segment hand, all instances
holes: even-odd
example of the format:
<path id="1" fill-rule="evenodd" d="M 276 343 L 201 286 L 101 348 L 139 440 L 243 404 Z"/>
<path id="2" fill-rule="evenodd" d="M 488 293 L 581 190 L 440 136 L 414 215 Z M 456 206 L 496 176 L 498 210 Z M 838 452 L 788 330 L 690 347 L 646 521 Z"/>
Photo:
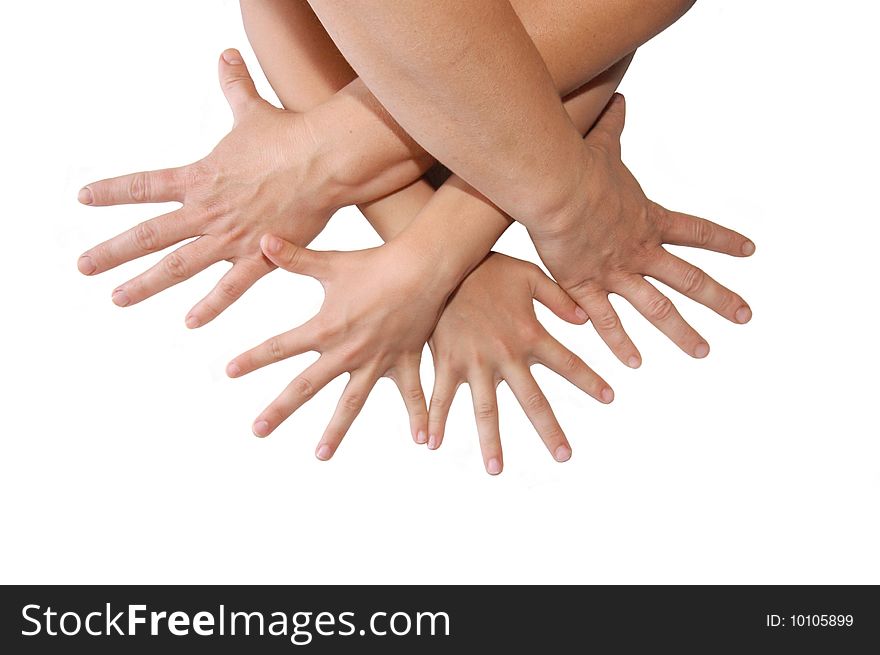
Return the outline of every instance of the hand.
<path id="1" fill-rule="evenodd" d="M 176 201 L 183 203 L 181 208 L 143 223 L 83 253 L 77 266 L 86 276 L 104 272 L 119 265 L 194 237 L 194 241 L 177 248 L 148 270 L 114 290 L 113 302 L 121 306 L 133 305 L 192 276 L 223 259 L 233 264 L 213 290 L 187 314 L 186 325 L 192 329 L 211 321 L 275 266 L 260 253 L 259 238 L 270 231 L 296 243 L 307 244 L 323 229 L 334 209 L 320 196 L 325 172 L 314 155 L 317 149 L 303 115 L 276 108 L 260 97 L 241 57 L 237 50 L 226 50 L 219 62 L 220 84 L 234 114 L 234 128 L 206 158 L 188 166 L 133 174 L 89 184 L 80 191 L 79 201 L 93 206 Z"/>
<path id="2" fill-rule="evenodd" d="M 429 342 L 434 357 L 435 379 L 428 419 L 428 448 L 433 449 L 440 447 L 451 402 L 459 385 L 465 381 L 470 386 L 484 464 L 488 473 L 494 475 L 501 472 L 503 464 L 495 389 L 501 381 L 505 380 L 553 457 L 561 463 L 571 457 L 571 447 L 548 402 L 529 370 L 534 363 L 544 364 L 602 403 L 613 401 L 612 389 L 578 357 L 553 338 L 537 320 L 532 300 L 538 300 L 562 319 L 579 325 L 588 319 L 568 295 L 534 265 L 496 253 L 491 254 L 463 281 L 446 306 Z"/>
<path id="3" fill-rule="evenodd" d="M 229 377 L 238 377 L 265 366 L 308 351 L 321 352 L 319 359 L 294 379 L 279 397 L 260 414 L 253 424 L 254 435 L 265 437 L 328 383 L 346 371 L 351 374 L 335 412 L 316 449 L 316 456 L 323 461 L 332 457 L 378 379 L 383 376 L 393 379 L 399 388 L 409 413 L 413 439 L 418 443 L 426 442 L 427 412 L 419 374 L 421 353 L 446 301 L 449 292 L 433 282 L 432 271 L 419 251 L 396 239 L 381 247 L 355 252 L 318 252 L 299 247 L 268 234 L 261 242 L 264 253 L 274 264 L 291 272 L 312 276 L 321 282 L 325 290 L 325 300 L 318 314 L 301 326 L 271 339 L 232 360 L 226 369 Z"/>
<path id="4" fill-rule="evenodd" d="M 626 116 L 623 96 L 615 94 L 602 116 L 584 140 L 585 176 L 580 194 L 572 207 L 540 225 L 529 226 L 529 231 L 540 256 L 556 280 L 589 316 L 599 334 L 620 360 L 632 367 L 640 366 L 641 358 L 608 300 L 609 292 L 623 296 L 644 316 L 683 350 L 694 357 L 705 357 L 709 351 L 708 343 L 683 319 L 671 301 L 643 277 L 649 275 L 736 323 L 747 323 L 752 311 L 741 297 L 718 283 L 698 268 L 675 256 L 662 247 L 663 243 L 701 248 L 735 256 L 750 256 L 755 250 L 754 244 L 742 235 L 704 219 L 668 210 L 649 200 L 621 160 L 620 138 Z"/>

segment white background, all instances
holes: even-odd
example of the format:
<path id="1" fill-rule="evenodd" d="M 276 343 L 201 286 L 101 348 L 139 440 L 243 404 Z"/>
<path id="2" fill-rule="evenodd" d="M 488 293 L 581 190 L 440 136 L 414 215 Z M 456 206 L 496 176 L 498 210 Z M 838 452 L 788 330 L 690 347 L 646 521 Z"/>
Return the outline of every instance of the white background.
<path id="1" fill-rule="evenodd" d="M 877 153 L 876 30 L 878 10 L 868 2 L 700 2 L 683 20 L 640 51 L 623 86 L 630 110 L 623 155 L 650 196 L 668 206 L 709 217 L 750 235 L 759 249 L 750 261 L 697 252 L 687 255 L 749 299 L 755 318 L 747 327 L 730 324 L 683 298 L 682 313 L 708 337 L 713 349 L 707 361 L 689 360 L 623 303 L 616 303 L 646 359 L 641 371 L 618 365 L 590 328 L 567 326 L 539 309 L 551 330 L 612 382 L 618 400 L 604 408 L 544 370 L 537 373 L 575 448 L 571 462 L 554 464 L 504 385 L 499 389 L 506 470 L 498 479 L 484 473 L 466 388 L 460 390 L 444 446 L 434 454 L 412 443 L 402 403 L 392 383 L 382 381 L 332 463 L 317 462 L 312 453 L 344 382 L 338 379 L 266 441 L 250 435 L 255 415 L 309 359 L 300 358 L 233 382 L 222 373 L 229 357 L 313 315 L 321 301 L 319 285 L 276 271 L 209 327 L 189 332 L 182 323 L 187 310 L 217 281 L 222 266 L 134 308 L 118 309 L 109 302 L 112 288 L 145 268 L 141 261 L 95 278 L 82 277 L 74 266 L 80 252 L 161 208 L 87 208 L 74 201 L 80 185 L 101 177 L 194 161 L 208 152 L 232 123 L 216 81 L 216 58 L 224 47 L 238 46 L 256 72 L 234 1 L 12 3 L 0 23 L 2 98 L 2 401 L 0 473 L 0 581 L 7 583 L 326 583 L 577 582 L 878 583 L 880 469 L 877 418 Z M 355 211 L 343 209 L 315 247 L 356 249 L 379 242 Z M 502 251 L 533 258 L 524 230 L 514 228 L 500 242 Z M 426 356 L 423 381 L 430 390 L 431 367 Z"/>

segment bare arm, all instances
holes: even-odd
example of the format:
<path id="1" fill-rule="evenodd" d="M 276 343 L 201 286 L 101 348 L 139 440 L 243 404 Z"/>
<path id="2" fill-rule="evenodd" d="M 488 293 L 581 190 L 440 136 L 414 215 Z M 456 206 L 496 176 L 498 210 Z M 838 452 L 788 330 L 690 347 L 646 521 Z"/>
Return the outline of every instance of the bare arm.
<path id="1" fill-rule="evenodd" d="M 389 3 L 376 0 L 351 4 L 334 0 L 312 0 L 311 4 L 335 43 L 381 102 L 415 140 L 506 211 L 528 223 L 555 211 L 571 194 L 583 172 L 580 136 L 567 117 L 557 97 L 586 81 L 583 77 L 575 83 L 568 67 L 574 55 L 557 44 L 590 44 L 592 34 L 615 34 L 625 27 L 620 18 L 640 12 L 655 28 L 641 31 L 651 33 L 681 13 L 683 3 L 653 3 L 648 11 L 642 3 L 593 3 L 589 11 L 571 12 L 566 3 L 542 3 L 556 19 L 545 33 L 533 27 L 535 42 L 507 0 L 475 3 L 464 0 L 449 0 L 427 6 L 416 2 Z M 596 74 L 634 48 L 619 53 L 621 46 L 608 37 L 592 51 L 580 54 Z M 559 36 L 560 17 L 567 15 L 569 28 L 562 31 L 566 41 L 542 42 L 547 35 Z M 617 58 L 599 62 L 601 47 L 615 49 Z M 540 10 L 522 10 L 526 22 Z"/>

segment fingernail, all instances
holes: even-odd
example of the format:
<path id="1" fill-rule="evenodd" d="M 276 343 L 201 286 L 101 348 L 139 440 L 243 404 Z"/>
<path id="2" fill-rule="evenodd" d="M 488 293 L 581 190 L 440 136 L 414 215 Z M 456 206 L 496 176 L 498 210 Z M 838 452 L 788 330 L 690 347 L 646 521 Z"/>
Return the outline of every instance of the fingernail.
<path id="1" fill-rule="evenodd" d="M 572 452 L 569 446 L 561 445 L 557 447 L 554 453 L 554 457 L 557 462 L 563 462 L 568 461 L 571 457 Z"/>
<path id="2" fill-rule="evenodd" d="M 741 250 L 743 255 L 748 256 L 752 255 L 755 252 L 756 248 L 755 244 L 750 240 L 745 242 L 742 246 Z"/>
<path id="3" fill-rule="evenodd" d="M 316 457 L 320 460 L 325 461 L 329 460 L 332 454 L 331 449 L 327 444 L 321 444 L 316 451 Z"/>
<path id="4" fill-rule="evenodd" d="M 497 458 L 491 458 L 488 462 L 486 468 L 488 473 L 492 475 L 496 475 L 500 473 L 502 469 L 501 461 Z"/>
<path id="5" fill-rule="evenodd" d="M 193 329 L 199 327 L 201 323 L 197 317 L 193 315 L 188 315 L 185 321 L 186 328 Z"/>
<path id="6" fill-rule="evenodd" d="M 586 321 L 588 317 L 586 313 L 581 307 L 577 306 L 576 305 L 575 314 L 580 321 Z"/>
<path id="7" fill-rule="evenodd" d="M 426 434 L 423 430 L 419 430 L 415 437 L 415 442 L 418 444 L 425 444 L 427 440 Z"/>
<path id="8" fill-rule="evenodd" d="M 256 436 L 263 437 L 267 436 L 269 433 L 269 425 L 267 421 L 263 420 L 259 420 L 253 424 L 253 431 Z"/>
<path id="9" fill-rule="evenodd" d="M 223 58 L 229 65 L 239 65 L 243 63 L 238 52 L 234 50 L 227 50 L 222 53 Z"/>
<path id="10" fill-rule="evenodd" d="M 709 347 L 707 343 L 700 343 L 695 347 L 694 352 L 694 357 L 698 358 L 702 358 L 706 357 L 709 353 Z"/>
<path id="11" fill-rule="evenodd" d="M 79 259 L 77 265 L 78 269 L 82 274 L 89 275 L 93 274 L 97 269 L 97 268 L 92 259 L 87 255 L 82 255 Z"/>
<path id="12" fill-rule="evenodd" d="M 129 297 L 125 291 L 121 289 L 118 289 L 113 292 L 112 297 L 112 302 L 118 306 L 123 307 L 129 305 L 130 301 Z"/>
<path id="13" fill-rule="evenodd" d="M 735 317 L 737 322 L 741 324 L 747 323 L 751 318 L 752 314 L 750 308 L 743 306 L 736 311 Z"/>
<path id="14" fill-rule="evenodd" d="M 629 367 L 634 369 L 639 367 L 641 362 L 639 358 L 635 356 L 632 356 L 628 359 L 627 363 Z"/>
<path id="15" fill-rule="evenodd" d="M 78 193 L 78 200 L 81 204 L 90 205 L 93 201 L 93 196 L 91 190 L 87 187 L 83 187 Z"/>
<path id="16" fill-rule="evenodd" d="M 611 403 L 614 398 L 614 391 L 609 387 L 607 387 L 602 390 L 600 395 L 603 402 L 607 403 Z"/>
<path id="17" fill-rule="evenodd" d="M 282 248 L 282 242 L 280 238 L 273 236 L 269 236 L 266 240 L 266 248 L 267 252 L 272 253 L 279 253 Z"/>
<path id="18" fill-rule="evenodd" d="M 431 434 L 428 438 L 427 447 L 431 450 L 438 448 L 439 444 L 439 439 L 436 434 Z"/>
<path id="19" fill-rule="evenodd" d="M 230 362 L 226 368 L 226 374 L 230 377 L 238 377 L 241 373 L 240 367 L 234 362 Z"/>

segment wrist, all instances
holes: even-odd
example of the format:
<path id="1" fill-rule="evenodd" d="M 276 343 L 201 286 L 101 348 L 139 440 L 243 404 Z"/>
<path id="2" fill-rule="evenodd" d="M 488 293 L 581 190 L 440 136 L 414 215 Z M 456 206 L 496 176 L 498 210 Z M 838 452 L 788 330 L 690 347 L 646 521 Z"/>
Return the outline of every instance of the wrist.
<path id="1" fill-rule="evenodd" d="M 589 198 L 585 190 L 589 169 L 588 154 L 584 147 L 585 152 L 577 160 L 575 165 L 570 169 L 572 174 L 565 184 L 560 187 L 555 194 L 545 195 L 542 199 L 542 203 L 531 217 L 521 222 L 525 225 L 530 234 L 551 235 L 564 233 L 571 225 L 580 224 L 587 212 L 587 206 Z"/>

